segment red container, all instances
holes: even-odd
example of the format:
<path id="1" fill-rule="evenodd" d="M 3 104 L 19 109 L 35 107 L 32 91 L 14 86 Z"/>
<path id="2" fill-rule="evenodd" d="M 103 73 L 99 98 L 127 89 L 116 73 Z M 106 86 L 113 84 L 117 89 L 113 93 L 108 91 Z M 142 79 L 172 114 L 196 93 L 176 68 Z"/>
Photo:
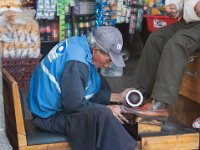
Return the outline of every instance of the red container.
<path id="1" fill-rule="evenodd" d="M 156 30 L 167 26 L 173 23 L 177 22 L 178 21 L 174 18 L 171 18 L 167 16 L 159 15 L 144 15 L 145 19 L 146 17 L 147 23 L 147 27 L 150 32 L 152 32 L 156 31 Z"/>

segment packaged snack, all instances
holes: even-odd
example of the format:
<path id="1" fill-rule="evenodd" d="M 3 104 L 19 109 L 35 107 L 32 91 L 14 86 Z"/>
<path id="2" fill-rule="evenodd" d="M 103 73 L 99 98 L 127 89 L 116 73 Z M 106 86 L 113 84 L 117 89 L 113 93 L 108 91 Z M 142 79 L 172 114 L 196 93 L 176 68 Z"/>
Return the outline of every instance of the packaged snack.
<path id="1" fill-rule="evenodd" d="M 20 6 L 21 8 L 21 1 L 19 0 L 0 0 L 0 10 L 1 12 L 10 10 L 13 11 L 21 11 Z"/>
<path id="2" fill-rule="evenodd" d="M 39 46 L 36 45 L 33 49 L 33 58 L 38 58 L 40 54 L 40 50 Z"/>
<path id="3" fill-rule="evenodd" d="M 29 48 L 28 54 L 28 58 L 33 58 L 33 48 Z"/>
<path id="4" fill-rule="evenodd" d="M 15 54 L 16 58 L 20 58 L 21 56 L 21 51 L 22 53 L 20 46 L 20 42 L 15 42 L 15 50 L 16 56 Z"/>
<path id="5" fill-rule="evenodd" d="M 116 4 L 115 0 L 97 0 L 96 3 L 97 3 L 96 10 L 96 27 L 101 26 L 114 26 L 116 24 L 117 20 L 117 15 L 116 10 L 117 12 Z"/>
<path id="6" fill-rule="evenodd" d="M 2 56 L 3 49 L 3 45 L 1 41 L 0 43 L 0 53 Z"/>
<path id="7" fill-rule="evenodd" d="M 39 49 L 40 52 L 40 42 L 39 27 L 37 23 L 33 18 L 33 13 L 32 9 L 29 13 L 26 9 L 24 13 L 17 12 L 13 12 L 9 11 L 10 12 L 4 12 L 0 18 L 0 41 L 2 44 L 3 57 L 10 58 L 20 58 L 33 57 L 33 49 L 32 52 L 29 52 L 31 47 L 32 49 L 36 44 Z"/>
<path id="8" fill-rule="evenodd" d="M 2 48 L 3 52 L 3 56 L 4 58 L 8 58 L 9 57 L 8 48 L 8 43 L 3 43 L 3 47 Z"/>
<path id="9" fill-rule="evenodd" d="M 55 18 L 56 6 L 56 2 L 57 4 L 56 0 L 38 0 L 37 2 L 36 11 L 37 9 L 36 15 L 36 19 L 46 19 L 51 20 Z"/>
<path id="10" fill-rule="evenodd" d="M 27 43 L 23 43 L 22 45 L 21 43 L 21 49 L 22 51 L 21 58 L 26 58 L 28 55 L 28 44 Z"/>

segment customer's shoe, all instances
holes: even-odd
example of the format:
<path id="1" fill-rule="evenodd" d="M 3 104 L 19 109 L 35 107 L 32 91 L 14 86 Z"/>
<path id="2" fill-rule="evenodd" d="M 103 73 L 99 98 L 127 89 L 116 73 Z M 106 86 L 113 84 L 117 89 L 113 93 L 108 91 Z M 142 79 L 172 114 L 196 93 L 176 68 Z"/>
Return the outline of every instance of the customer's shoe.
<path id="1" fill-rule="evenodd" d="M 145 99 L 141 105 L 141 106 L 133 108 L 136 109 L 148 109 L 150 106 L 151 108 L 152 102 L 154 99 L 152 98 L 147 98 L 149 99 Z"/>
<path id="2" fill-rule="evenodd" d="M 140 107 L 130 108 L 122 106 L 122 109 L 126 110 L 128 113 L 132 113 L 143 118 L 159 120 L 160 121 L 165 121 L 169 118 L 168 105 L 169 104 L 166 104 L 160 101 L 154 99 L 152 102 L 148 103 L 145 104 Z"/>

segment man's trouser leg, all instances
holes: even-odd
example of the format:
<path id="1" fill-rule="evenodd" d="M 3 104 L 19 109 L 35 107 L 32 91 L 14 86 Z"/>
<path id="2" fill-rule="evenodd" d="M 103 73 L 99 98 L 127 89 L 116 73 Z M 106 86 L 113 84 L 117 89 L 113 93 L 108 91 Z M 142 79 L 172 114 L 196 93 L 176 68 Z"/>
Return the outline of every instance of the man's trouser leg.
<path id="1" fill-rule="evenodd" d="M 156 80 L 155 83 L 152 93 L 152 97 L 167 103 L 170 104 L 174 104 L 176 101 L 180 87 L 185 68 L 185 66 L 189 60 L 189 56 L 200 47 L 200 22 L 195 22 L 197 23 L 190 23 L 185 25 L 185 29 L 181 29 L 168 40 L 163 49 L 159 63 Z"/>
<path id="2" fill-rule="evenodd" d="M 177 23 L 162 29 L 158 30 L 155 32 L 151 33 L 146 42 L 144 47 L 142 51 L 142 54 L 136 68 L 134 75 L 134 83 L 136 87 L 141 87 L 147 90 L 147 95 L 150 95 L 154 85 L 156 78 L 157 71 L 160 60 L 162 53 L 164 47 L 166 43 L 176 32 L 182 28 L 184 28 L 184 23 L 185 22 L 181 21 Z"/>
<path id="3" fill-rule="evenodd" d="M 70 114 L 66 114 L 63 112 L 50 117 L 46 119 L 44 119 L 37 117 L 33 119 L 33 123 L 38 127 L 45 130 L 52 132 L 65 133 L 72 145 L 72 150 L 134 150 L 136 146 L 136 142 L 129 134 L 116 118 L 114 116 L 112 112 L 105 106 L 96 104 L 94 107 L 86 109 L 83 111 L 77 112 Z"/>

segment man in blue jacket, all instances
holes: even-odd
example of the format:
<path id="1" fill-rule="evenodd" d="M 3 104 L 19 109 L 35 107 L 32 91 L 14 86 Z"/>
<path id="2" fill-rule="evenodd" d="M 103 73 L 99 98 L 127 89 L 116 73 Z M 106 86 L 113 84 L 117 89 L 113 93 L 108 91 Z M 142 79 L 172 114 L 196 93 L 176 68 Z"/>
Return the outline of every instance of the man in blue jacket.
<path id="1" fill-rule="evenodd" d="M 33 124 L 42 129 L 52 132 L 65 133 L 71 144 L 73 150 L 134 150 L 136 146 L 136 142 L 121 125 L 128 120 L 120 113 L 126 112 L 121 110 L 119 105 L 109 105 L 109 102 L 121 102 L 122 93 L 112 93 L 108 84 L 100 75 L 97 70 L 101 67 L 108 67 L 112 61 L 116 66 L 121 67 L 125 66 L 121 55 L 121 51 L 123 43 L 122 35 L 115 27 L 100 27 L 94 34 L 87 37 L 83 35 L 82 37 L 75 36 L 67 39 L 56 45 L 41 62 L 32 75 L 30 86 L 30 92 L 28 98 L 28 102 L 29 108 L 34 117 Z"/>

